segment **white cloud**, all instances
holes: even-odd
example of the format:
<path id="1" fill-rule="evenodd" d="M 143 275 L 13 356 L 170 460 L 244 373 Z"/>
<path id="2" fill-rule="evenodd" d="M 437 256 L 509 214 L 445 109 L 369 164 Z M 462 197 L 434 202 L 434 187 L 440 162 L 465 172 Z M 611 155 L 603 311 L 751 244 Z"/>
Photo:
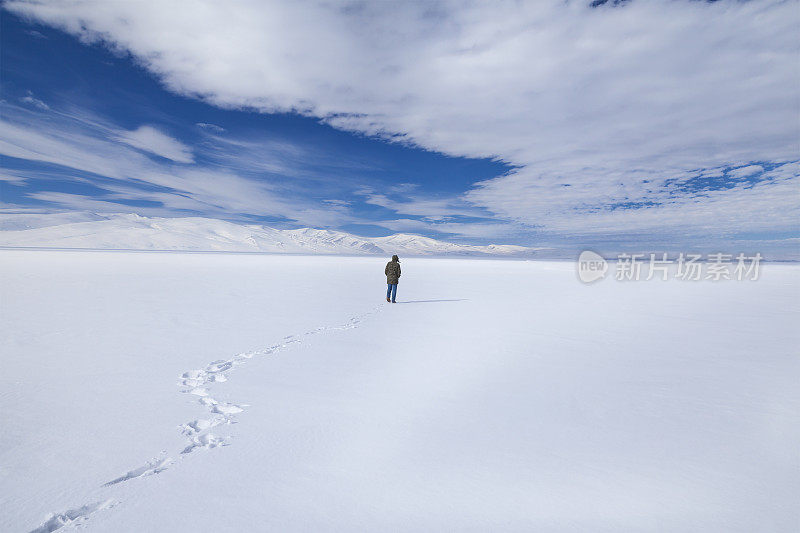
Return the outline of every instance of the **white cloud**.
<path id="1" fill-rule="evenodd" d="M 32 193 L 28 196 L 35 199 L 53 204 L 76 211 L 109 212 L 119 212 L 125 210 L 125 206 L 118 203 L 100 200 L 83 195 L 48 191 Z"/>
<path id="2" fill-rule="evenodd" d="M 759 173 L 763 172 L 763 167 L 759 165 L 749 165 L 734 169 L 730 171 L 729 176 L 733 178 L 740 178 L 752 176 Z"/>
<path id="3" fill-rule="evenodd" d="M 195 125 L 201 128 L 205 129 L 217 134 L 226 132 L 226 129 L 220 126 L 210 123 L 199 122 Z"/>
<path id="4" fill-rule="evenodd" d="M 25 173 L 19 171 L 8 169 L 3 169 L 0 175 L 0 181 L 8 183 L 14 185 L 22 185 L 27 182 L 27 177 Z"/>
<path id="5" fill-rule="evenodd" d="M 394 199 L 382 194 L 374 192 L 370 189 L 364 188 L 357 191 L 356 194 L 365 198 L 365 203 L 383 207 L 403 215 L 422 216 L 429 220 L 442 220 L 452 216 L 485 216 L 487 214 L 457 198 L 426 198 L 419 195 L 415 197 L 410 197 L 404 194 L 402 199 Z M 413 190 L 413 187 L 406 187 L 410 184 L 402 184 L 403 186 L 393 188 L 396 196 L 402 191 Z"/>
<path id="6" fill-rule="evenodd" d="M 26 104 L 31 105 L 41 110 L 49 110 L 50 108 L 45 102 L 35 97 L 31 91 L 28 91 L 26 96 L 20 98 L 20 101 Z"/>
<path id="7" fill-rule="evenodd" d="M 347 207 L 353 204 L 351 203 L 353 202 L 343 200 L 335 199 L 324 199 L 326 200 L 322 200 L 322 202 L 328 205 L 335 207 Z"/>
<path id="8" fill-rule="evenodd" d="M 714 168 L 710 169 L 706 169 L 699 174 L 703 177 L 720 177 L 724 176 L 725 172 L 724 168 Z"/>
<path id="9" fill-rule="evenodd" d="M 653 232 L 720 232 L 796 228 L 798 206 L 796 173 L 787 180 L 707 192 L 703 197 L 668 189 L 667 182 L 705 169 L 798 159 L 798 63 L 800 12 L 796 2 L 634 2 L 592 9 L 585 2 L 419 3 L 238 3 L 235 7 L 209 0 L 188 11 L 182 3 L 144 2 L 7 2 L 4 7 L 93 41 L 131 52 L 173 91 L 225 107 L 298 112 L 319 117 L 337 127 L 386 137 L 454 155 L 498 158 L 518 166 L 513 173 L 487 181 L 441 205 L 401 205 L 398 212 L 421 215 L 465 201 L 542 232 L 573 234 Z M 661 204 L 645 208 L 608 210 L 609 206 L 649 201 Z"/>
<path id="10" fill-rule="evenodd" d="M 208 166 L 176 164 L 169 160 L 163 161 L 153 160 L 119 139 L 119 130 L 88 115 L 56 112 L 36 113 L 4 103 L 0 131 L 0 154 L 10 157 L 54 164 L 90 175 L 69 180 L 80 180 L 100 188 L 103 192 L 92 197 L 84 195 L 39 191 L 29 194 L 31 198 L 73 209 L 91 209 L 114 212 L 135 210 L 142 213 L 163 215 L 191 211 L 218 218 L 247 215 L 279 217 L 305 224 L 328 226 L 348 223 L 353 220 L 346 206 L 336 206 L 311 200 L 300 186 L 253 179 L 244 175 L 242 167 L 234 165 Z M 257 143 L 253 142 L 254 151 L 259 157 L 269 153 L 276 155 L 278 150 L 274 145 L 257 151 Z M 151 202 L 156 208 L 150 209 L 129 207 L 131 202 Z M 244 171 L 252 170 L 252 161 L 244 160 Z"/>
<path id="11" fill-rule="evenodd" d="M 142 126 L 132 131 L 119 131 L 117 135 L 119 140 L 129 145 L 144 151 L 149 152 L 174 161 L 184 163 L 193 163 L 192 150 L 184 144 L 155 128 L 150 126 Z"/>

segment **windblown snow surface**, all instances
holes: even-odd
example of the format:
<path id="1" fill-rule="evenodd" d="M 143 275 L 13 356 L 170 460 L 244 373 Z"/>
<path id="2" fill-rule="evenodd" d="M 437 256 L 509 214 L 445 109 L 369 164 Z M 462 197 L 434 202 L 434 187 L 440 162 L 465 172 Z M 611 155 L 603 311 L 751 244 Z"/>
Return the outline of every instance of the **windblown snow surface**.
<path id="1" fill-rule="evenodd" d="M 65 531 L 81 525 L 88 531 L 696 531 L 798 531 L 800 400 L 799 267 L 768 264 L 757 282 L 617 282 L 611 278 L 587 287 L 577 280 L 572 263 L 422 258 L 405 260 L 396 306 L 385 302 L 384 258 L 356 257 L 0 250 L 2 445 L 0 449 L 0 531 Z"/>

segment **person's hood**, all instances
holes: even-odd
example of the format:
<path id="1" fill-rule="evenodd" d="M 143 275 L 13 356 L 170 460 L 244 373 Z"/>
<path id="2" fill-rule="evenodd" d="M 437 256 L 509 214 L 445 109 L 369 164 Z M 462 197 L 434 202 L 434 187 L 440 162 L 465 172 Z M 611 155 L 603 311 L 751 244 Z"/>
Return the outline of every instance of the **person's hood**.
<path id="1" fill-rule="evenodd" d="M 400 263 L 399 262 L 399 257 L 397 255 L 393 255 L 392 257 L 392 261 Z"/>

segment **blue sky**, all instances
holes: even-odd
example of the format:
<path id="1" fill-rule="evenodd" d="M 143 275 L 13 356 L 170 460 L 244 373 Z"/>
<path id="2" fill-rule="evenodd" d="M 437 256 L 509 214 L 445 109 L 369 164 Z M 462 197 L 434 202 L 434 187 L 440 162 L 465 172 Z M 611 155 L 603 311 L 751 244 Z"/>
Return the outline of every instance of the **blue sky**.
<path id="1" fill-rule="evenodd" d="M 368 235 L 410 232 L 461 242 L 595 248 L 601 250 L 719 248 L 797 250 L 800 234 L 798 95 L 798 7 L 796 2 L 704 3 L 562 3 L 473 5 L 441 4 L 288 4 L 244 3 L 232 10 L 202 1 L 192 10 L 156 3 L 35 3 L 7 1 L 1 16 L 0 199 L 2 212 L 57 211 L 134 212 L 148 216 L 203 216 L 283 227 L 321 227 Z"/>

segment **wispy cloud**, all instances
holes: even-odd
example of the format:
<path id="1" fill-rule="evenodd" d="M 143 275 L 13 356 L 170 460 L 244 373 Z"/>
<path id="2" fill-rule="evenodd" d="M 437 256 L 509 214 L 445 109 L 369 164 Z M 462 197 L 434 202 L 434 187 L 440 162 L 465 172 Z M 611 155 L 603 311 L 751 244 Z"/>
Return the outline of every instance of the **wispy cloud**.
<path id="1" fill-rule="evenodd" d="M 15 185 L 22 185 L 27 181 L 26 176 L 22 173 L 18 172 L 8 169 L 3 169 L 0 174 L 0 181 L 1 181 Z"/>
<path id="2" fill-rule="evenodd" d="M 731 177 L 736 178 L 740 178 L 762 173 L 765 169 L 760 165 L 748 165 L 733 169 L 730 173 Z"/>
<path id="3" fill-rule="evenodd" d="M 411 215 L 423 217 L 430 221 L 443 220 L 453 216 L 487 216 L 486 212 L 479 209 L 454 196 L 443 198 L 433 198 L 415 191 L 416 188 L 403 187 L 392 190 L 392 197 L 374 191 L 370 188 L 363 188 L 355 192 L 358 196 L 362 196 L 367 204 L 383 207 L 400 215 Z"/>
<path id="4" fill-rule="evenodd" d="M 47 39 L 48 37 L 36 30 L 27 30 L 26 33 L 38 39 Z"/>
<path id="5" fill-rule="evenodd" d="M 92 115 L 74 110 L 68 113 L 55 110 L 33 112 L 8 104 L 2 104 L 4 120 L 0 120 L 0 154 L 13 158 L 54 165 L 67 171 L 43 170 L 8 170 L 6 174 L 11 182 L 20 183 L 35 178 L 53 180 L 61 176 L 73 182 L 83 181 L 99 190 L 93 194 L 38 190 L 29 194 L 30 198 L 62 208 L 77 209 L 97 209 L 116 212 L 127 210 L 143 211 L 142 204 L 152 205 L 147 214 L 196 213 L 223 218 L 247 216 L 270 217 L 305 224 L 331 225 L 345 223 L 351 219 L 347 206 L 327 204 L 304 196 L 304 189 L 293 181 L 255 179 L 242 170 L 253 170 L 248 161 L 239 161 L 237 165 L 222 165 L 214 161 L 215 151 L 205 155 L 210 161 L 202 166 L 192 161 L 188 147 L 151 127 L 126 132 Z M 272 170 L 279 171 L 284 167 L 276 165 Z"/>
<path id="6" fill-rule="evenodd" d="M 214 133 L 223 133 L 227 130 L 220 126 L 211 123 L 199 122 L 195 125 L 203 129 L 208 130 Z"/>
<path id="7" fill-rule="evenodd" d="M 35 97 L 31 91 L 28 91 L 26 96 L 20 98 L 20 101 L 25 104 L 30 105 L 42 110 L 49 110 L 50 108 L 45 102 Z"/>
<path id="8" fill-rule="evenodd" d="M 186 163 L 193 163 L 192 151 L 189 147 L 159 130 L 151 126 L 144 125 L 132 131 L 122 131 L 118 132 L 118 139 L 124 143 L 139 149 L 177 162 Z"/>

